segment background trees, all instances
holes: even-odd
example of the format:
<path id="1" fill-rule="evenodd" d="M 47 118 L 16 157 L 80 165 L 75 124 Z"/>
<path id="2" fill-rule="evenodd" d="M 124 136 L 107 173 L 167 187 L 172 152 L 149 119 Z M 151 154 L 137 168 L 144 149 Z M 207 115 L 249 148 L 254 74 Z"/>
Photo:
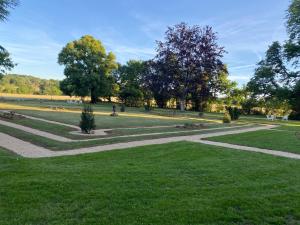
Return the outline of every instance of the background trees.
<path id="1" fill-rule="evenodd" d="M 87 96 L 91 96 L 91 102 L 95 104 L 100 96 L 106 96 L 110 90 L 109 77 L 112 70 L 117 67 L 115 60 L 115 56 L 111 52 L 107 54 L 104 47 L 100 41 L 88 35 L 86 35 L 79 39 L 71 42 L 66 45 L 59 54 L 58 63 L 65 66 L 64 72 L 66 79 L 62 81 L 61 86 L 63 93 L 70 95 L 75 95 L 83 97 Z"/>
<path id="2" fill-rule="evenodd" d="M 50 80 L 42 79 L 35 77 L 24 75 L 19 75 L 9 74 L 4 76 L 2 80 L 0 82 L 0 91 L 1 93 L 22 94 L 34 94 L 55 95 L 61 95 L 62 93 L 59 87 L 59 81 L 55 80 Z"/>
<path id="3" fill-rule="evenodd" d="M 279 42 L 275 42 L 270 45 L 263 60 L 258 63 L 258 67 L 256 68 L 254 76 L 247 85 L 249 90 L 256 99 L 262 99 L 268 104 L 275 105 L 276 108 L 283 107 L 287 104 L 290 104 L 292 111 L 291 118 L 296 118 L 300 119 L 300 106 L 299 108 L 300 98 L 299 92 L 300 80 L 299 62 L 300 52 L 300 0 L 293 0 L 288 10 L 287 17 L 287 30 L 289 38 L 283 46 Z"/>
<path id="4" fill-rule="evenodd" d="M 130 60 L 124 65 L 119 66 L 118 70 L 115 74 L 115 76 L 120 88 L 119 92 L 119 96 L 122 101 L 128 106 L 138 106 L 142 105 L 143 101 L 144 94 L 143 93 L 143 89 L 141 85 L 143 76 L 145 71 L 145 62 L 136 60 Z"/>

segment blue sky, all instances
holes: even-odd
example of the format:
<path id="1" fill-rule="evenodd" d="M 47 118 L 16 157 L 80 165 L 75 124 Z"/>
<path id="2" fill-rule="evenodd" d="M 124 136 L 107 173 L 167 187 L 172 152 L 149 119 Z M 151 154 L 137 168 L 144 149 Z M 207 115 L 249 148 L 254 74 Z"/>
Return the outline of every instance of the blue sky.
<path id="1" fill-rule="evenodd" d="M 57 64 L 57 55 L 65 44 L 86 34 L 90 34 L 101 40 L 108 51 L 113 51 L 116 55 L 119 62 L 124 63 L 130 59 L 151 59 L 155 53 L 155 41 L 163 38 L 166 27 L 181 22 L 186 22 L 192 25 L 211 25 L 218 34 L 220 45 L 223 45 L 228 53 L 224 56 L 224 62 L 228 65 L 231 79 L 243 84 L 252 76 L 255 65 L 263 56 L 265 51 L 270 43 L 275 40 L 282 41 L 286 39 L 286 34 L 284 25 L 285 19 L 285 13 L 290 1 L 286 0 L 183 0 L 111 0 L 107 1 L 95 0 L 49 0 L 45 1 L 37 0 L 21 0 L 20 6 L 13 11 L 8 21 L 0 24 L 0 43 L 12 54 L 12 58 L 18 65 L 12 72 L 23 74 L 30 74 L 45 78 L 63 79 L 63 67 Z"/>

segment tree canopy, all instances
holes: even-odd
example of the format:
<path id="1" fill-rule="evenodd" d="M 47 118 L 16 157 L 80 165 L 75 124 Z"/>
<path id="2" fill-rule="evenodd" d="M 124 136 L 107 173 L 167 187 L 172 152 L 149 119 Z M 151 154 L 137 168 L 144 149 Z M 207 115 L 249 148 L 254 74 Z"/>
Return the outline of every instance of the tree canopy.
<path id="1" fill-rule="evenodd" d="M 91 102 L 95 104 L 100 96 L 105 96 L 109 91 L 109 78 L 111 71 L 117 67 L 114 54 L 111 51 L 107 54 L 104 47 L 100 41 L 88 35 L 86 35 L 79 39 L 71 42 L 66 45 L 59 54 L 58 63 L 65 66 L 64 73 L 66 77 L 62 82 L 61 85 L 63 92 L 69 95 L 75 95 L 83 97 L 86 96 L 91 96 Z"/>
<path id="2" fill-rule="evenodd" d="M 154 60 L 158 62 L 162 62 L 166 63 L 163 71 L 167 74 L 172 74 L 173 88 L 175 96 L 180 100 L 180 106 L 181 110 L 184 110 L 184 104 L 189 94 L 195 102 L 195 109 L 202 111 L 204 108 L 207 101 L 212 95 L 212 89 L 215 88 L 218 82 L 221 71 L 226 72 L 226 68 L 222 61 L 222 57 L 225 52 L 224 48 L 219 46 L 217 43 L 217 36 L 210 26 L 203 27 L 195 26 L 189 26 L 185 23 L 181 23 L 168 28 L 166 32 L 164 41 L 158 41 L 157 54 Z"/>
<path id="3" fill-rule="evenodd" d="M 300 80 L 299 62 L 300 52 L 300 0 L 293 0 L 287 12 L 287 30 L 289 38 L 282 46 L 278 41 L 271 44 L 266 52 L 265 58 L 258 63 L 254 76 L 247 85 L 249 91 L 251 91 L 254 97 L 263 99 L 268 104 L 272 101 L 276 103 L 279 102 L 284 103 L 288 102 L 291 106 L 293 111 L 291 114 L 300 119 L 300 110 L 299 106 L 300 98 L 299 92 Z"/>

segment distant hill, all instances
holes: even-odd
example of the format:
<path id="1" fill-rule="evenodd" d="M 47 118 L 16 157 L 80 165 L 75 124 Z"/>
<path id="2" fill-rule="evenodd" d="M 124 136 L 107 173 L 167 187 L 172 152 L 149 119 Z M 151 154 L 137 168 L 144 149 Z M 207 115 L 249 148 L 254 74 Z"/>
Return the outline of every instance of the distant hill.
<path id="1" fill-rule="evenodd" d="M 57 80 L 49 79 L 43 79 L 28 75 L 8 74 L 10 75 L 5 75 L 0 81 L 0 93 L 22 94 L 30 94 L 51 95 L 62 95 L 62 92 L 60 90 L 59 85 L 59 81 Z"/>

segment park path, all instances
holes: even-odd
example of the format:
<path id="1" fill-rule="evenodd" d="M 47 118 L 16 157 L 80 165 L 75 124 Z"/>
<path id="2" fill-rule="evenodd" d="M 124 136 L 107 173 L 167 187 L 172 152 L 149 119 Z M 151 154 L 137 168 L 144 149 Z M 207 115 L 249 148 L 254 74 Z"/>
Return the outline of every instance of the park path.
<path id="1" fill-rule="evenodd" d="M 119 138 L 136 137 L 148 136 L 157 135 L 170 134 L 187 133 L 205 131 L 210 131 L 224 129 L 233 129 L 246 127 L 253 126 L 250 124 L 243 125 L 228 127 L 223 127 L 209 128 L 198 130 L 200 129 L 193 130 L 175 131 L 159 132 L 145 133 L 126 135 L 107 137 L 83 139 L 72 139 L 64 137 L 47 132 L 21 125 L 6 121 L 0 120 L 0 124 L 24 131 L 32 134 L 50 139 L 55 141 L 66 142 L 84 142 L 98 140 L 103 140 Z"/>
<path id="2" fill-rule="evenodd" d="M 223 147 L 230 149 L 234 149 L 253 152 L 257 152 L 271 155 L 295 159 L 300 159 L 300 155 L 291 153 L 266 149 L 262 149 L 244 146 L 234 145 L 231 144 L 214 142 L 202 140 L 200 139 L 211 137 L 249 132 L 273 128 L 277 126 L 271 125 L 266 125 L 268 126 L 263 126 L 247 128 L 236 130 L 230 130 L 204 134 L 188 136 L 184 136 L 164 138 L 155 139 L 138 141 L 134 141 L 123 143 L 119 143 L 99 146 L 82 148 L 70 150 L 58 151 L 53 151 L 13 137 L 6 134 L 0 133 L 0 145 L 6 149 L 14 152 L 24 157 L 32 158 L 55 157 L 60 156 L 75 155 L 89 153 L 93 153 L 97 152 L 129 148 L 150 145 L 162 144 L 180 141 L 190 141 L 205 144 Z"/>

